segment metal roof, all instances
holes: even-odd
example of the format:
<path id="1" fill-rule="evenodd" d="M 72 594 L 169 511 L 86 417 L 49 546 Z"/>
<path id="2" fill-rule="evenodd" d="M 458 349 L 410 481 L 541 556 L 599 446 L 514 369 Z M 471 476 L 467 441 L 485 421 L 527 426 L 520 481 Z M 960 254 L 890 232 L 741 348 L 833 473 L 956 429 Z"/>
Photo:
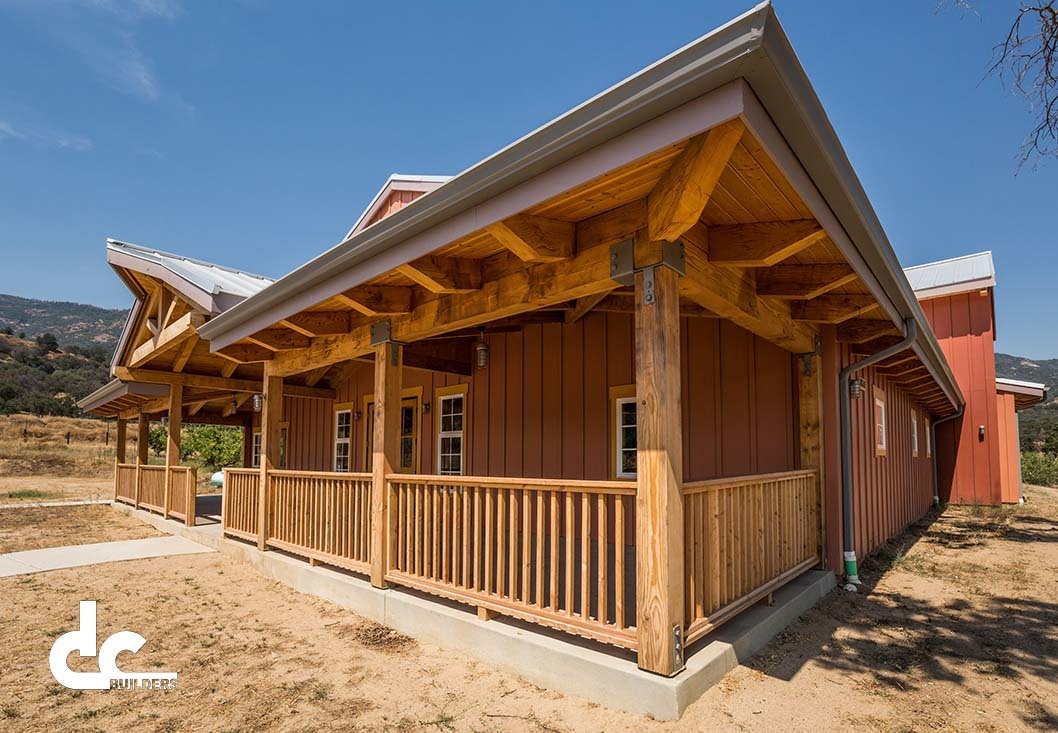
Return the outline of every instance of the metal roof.
<path id="1" fill-rule="evenodd" d="M 420 191 L 424 193 L 429 193 L 450 180 L 453 176 L 441 175 L 419 175 L 391 174 L 375 196 L 344 237 L 345 240 L 364 228 L 366 224 L 381 207 L 390 194 L 395 191 Z"/>
<path id="2" fill-rule="evenodd" d="M 996 282 L 994 265 L 991 251 L 977 253 L 906 268 L 904 271 L 916 295 L 920 299 L 973 291 L 994 286 Z"/>
<path id="3" fill-rule="evenodd" d="M 831 213 L 822 224 L 895 324 L 912 317 L 921 325 L 913 348 L 955 407 L 964 403 L 961 391 L 877 217 L 770 3 L 765 2 L 592 98 L 466 170 L 428 196 L 422 196 L 373 226 L 363 229 L 206 324 L 199 331 L 216 350 L 318 301 L 322 291 L 355 286 L 410 255 L 417 255 L 456 223 L 479 219 L 477 228 L 508 214 L 493 202 L 503 195 L 507 209 L 520 197 L 529 205 L 528 183 L 570 161 L 587 159 L 586 153 L 635 131 L 668 114 L 675 115 L 703 96 L 747 86 L 752 104 L 760 104 Z"/>
<path id="4" fill-rule="evenodd" d="M 143 404 L 151 399 L 169 395 L 169 385 L 134 382 L 124 382 L 114 379 L 76 403 L 79 407 L 86 412 L 103 417 L 113 417 L 128 408 Z"/>
<path id="5" fill-rule="evenodd" d="M 274 282 L 274 279 L 159 250 L 112 239 L 107 239 L 108 254 L 112 252 L 124 254 L 137 259 L 160 266 L 210 295 L 231 295 L 244 299 L 255 294 Z"/>
<path id="6" fill-rule="evenodd" d="M 1047 398 L 1048 386 L 1044 384 L 1006 378 L 996 377 L 997 392 L 1014 395 L 1016 408 L 1023 409 L 1038 404 Z"/>

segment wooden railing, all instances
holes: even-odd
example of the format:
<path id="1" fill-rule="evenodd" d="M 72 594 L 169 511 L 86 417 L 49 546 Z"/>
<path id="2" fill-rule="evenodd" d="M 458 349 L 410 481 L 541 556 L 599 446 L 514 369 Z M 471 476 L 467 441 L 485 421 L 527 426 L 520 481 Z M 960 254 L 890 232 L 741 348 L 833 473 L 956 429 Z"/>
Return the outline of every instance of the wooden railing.
<path id="1" fill-rule="evenodd" d="M 118 463 L 115 469 L 115 491 L 114 496 L 115 500 L 135 506 L 136 500 L 137 476 L 137 468 L 136 464 L 126 464 Z"/>
<path id="2" fill-rule="evenodd" d="M 325 473 L 277 470 L 268 473 L 268 515 L 266 545 L 304 556 L 316 562 L 323 562 L 359 572 L 369 573 L 371 473 Z"/>
<path id="3" fill-rule="evenodd" d="M 177 466 L 170 469 L 172 474 L 169 498 L 168 515 L 181 520 L 188 524 L 193 526 L 196 510 L 197 488 L 197 470 L 192 467 Z"/>
<path id="4" fill-rule="evenodd" d="M 258 499 L 260 487 L 260 469 L 226 468 L 223 471 L 222 526 L 224 534 L 254 541 L 258 535 Z"/>
<path id="5" fill-rule="evenodd" d="M 684 484 L 686 643 L 691 643 L 817 563 L 819 542 L 818 495 L 818 472 L 811 469 L 788 472 L 695 482 Z"/>
<path id="6" fill-rule="evenodd" d="M 634 580 L 635 558 L 630 539 L 634 523 L 635 484 L 627 482 L 457 477 L 395 474 L 387 477 L 391 513 L 389 581 L 478 606 L 484 613 L 497 612 L 627 648 L 635 648 Z"/>
<path id="7" fill-rule="evenodd" d="M 165 488 L 165 480 L 166 466 L 140 465 L 140 481 L 138 507 L 142 507 L 162 514 L 163 510 Z"/>

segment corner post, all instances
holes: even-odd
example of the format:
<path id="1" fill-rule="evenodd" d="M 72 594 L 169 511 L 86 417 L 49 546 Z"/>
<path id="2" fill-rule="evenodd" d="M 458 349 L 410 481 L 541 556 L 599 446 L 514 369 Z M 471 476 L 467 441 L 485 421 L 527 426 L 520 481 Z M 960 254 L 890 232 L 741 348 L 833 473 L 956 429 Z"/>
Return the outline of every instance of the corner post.
<path id="1" fill-rule="evenodd" d="M 148 464 L 149 446 L 149 431 L 150 427 L 148 418 L 142 411 L 138 413 L 137 430 L 137 464 L 135 477 L 134 500 L 134 507 L 138 510 L 140 503 L 142 476 L 141 466 Z"/>
<path id="2" fill-rule="evenodd" d="M 166 465 L 164 481 L 163 510 L 163 518 L 169 518 L 170 503 L 173 481 L 173 467 L 178 466 L 180 461 L 180 446 L 183 391 L 183 384 L 171 384 L 169 401 L 167 430 Z"/>
<path id="3" fill-rule="evenodd" d="M 396 510 L 390 501 L 386 476 L 399 470 L 402 351 L 400 344 L 388 340 L 375 345 L 374 415 L 372 447 L 371 542 L 370 560 L 372 585 L 379 588 L 386 588 L 385 573 L 389 569 L 393 542 L 391 536 L 394 520 L 391 515 Z"/>
<path id="4" fill-rule="evenodd" d="M 683 669 L 684 607 L 684 529 L 682 487 L 683 469 L 681 417 L 680 335 L 678 273 L 667 265 L 655 265 L 638 270 L 635 274 L 635 362 L 637 417 L 636 570 L 638 665 L 641 669 L 668 676 L 676 674 Z"/>
<path id="5" fill-rule="evenodd" d="M 243 427 L 243 454 L 242 458 L 243 468 L 253 468 L 253 417 L 248 417 Z"/>
<path id="6" fill-rule="evenodd" d="M 268 494 L 269 472 L 280 464 L 280 424 L 283 418 L 284 384 L 282 377 L 272 375 L 269 363 L 265 361 L 263 383 L 263 405 L 261 415 L 261 450 L 259 492 L 258 499 L 258 550 L 265 550 L 269 529 L 270 513 L 268 503 Z"/>
<path id="7" fill-rule="evenodd" d="M 813 513 L 811 522 L 812 530 L 817 533 L 817 555 L 821 569 L 826 567 L 826 547 L 823 448 L 823 437 L 824 427 L 822 397 L 822 340 L 817 334 L 815 351 L 798 355 L 797 366 L 799 451 L 800 455 L 799 464 L 801 469 L 815 469 L 817 473 L 814 482 L 815 496 L 809 507 Z"/>
<path id="8" fill-rule="evenodd" d="M 125 463 L 126 459 L 127 421 L 123 418 L 118 418 L 116 426 L 116 452 L 114 484 L 114 501 L 117 501 L 118 495 L 118 484 L 120 472 L 119 466 Z"/>

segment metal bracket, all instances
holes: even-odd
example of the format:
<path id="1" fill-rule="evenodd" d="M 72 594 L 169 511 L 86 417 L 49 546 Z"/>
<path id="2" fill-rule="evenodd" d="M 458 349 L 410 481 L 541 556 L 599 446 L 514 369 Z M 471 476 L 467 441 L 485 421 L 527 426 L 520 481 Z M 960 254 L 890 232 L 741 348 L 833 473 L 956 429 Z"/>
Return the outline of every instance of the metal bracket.
<path id="1" fill-rule="evenodd" d="M 610 271 L 610 278 L 624 286 L 634 286 L 634 275 L 635 271 L 634 260 L 634 240 L 628 239 L 611 246 Z"/>
<path id="2" fill-rule="evenodd" d="M 635 267 L 634 254 L 634 240 L 628 239 L 611 246 L 611 259 L 610 278 L 624 286 L 633 286 L 636 272 L 644 272 L 644 287 L 649 289 L 645 295 L 645 302 L 650 305 L 654 303 L 653 282 L 654 268 L 662 265 L 668 267 L 681 276 L 686 274 L 684 247 L 683 242 L 663 242 L 660 262 L 640 267 Z"/>
<path id="3" fill-rule="evenodd" d="M 674 673 L 678 672 L 683 670 L 685 666 L 684 657 L 683 630 L 682 625 L 676 623 L 672 629 L 673 658 L 674 660 Z"/>
<path id="4" fill-rule="evenodd" d="M 371 325 L 371 338 L 370 342 L 372 346 L 377 346 L 391 341 L 392 326 L 390 319 L 380 321 L 376 322 Z"/>
<path id="5" fill-rule="evenodd" d="M 662 259 L 660 264 L 667 266 L 681 276 L 686 276 L 685 249 L 684 243 L 680 241 L 670 242 L 667 241 L 662 243 Z"/>
<path id="6" fill-rule="evenodd" d="M 817 333 L 814 338 L 814 350 L 810 352 L 798 354 L 802 361 L 802 370 L 804 376 L 813 376 L 813 358 L 821 355 L 821 337 Z"/>

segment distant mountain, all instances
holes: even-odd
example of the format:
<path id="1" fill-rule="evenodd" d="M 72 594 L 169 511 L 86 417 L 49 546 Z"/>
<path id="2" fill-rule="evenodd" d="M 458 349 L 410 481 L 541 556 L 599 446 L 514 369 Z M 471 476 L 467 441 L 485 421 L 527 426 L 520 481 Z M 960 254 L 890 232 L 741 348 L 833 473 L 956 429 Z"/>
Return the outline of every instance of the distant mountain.
<path id="1" fill-rule="evenodd" d="M 76 406 L 77 401 L 105 384 L 109 378 L 109 362 L 113 347 L 97 344 L 85 347 L 70 345 L 61 351 L 51 339 L 28 340 L 0 332 L 0 414 L 25 412 L 40 415 L 61 415 L 76 416 L 82 414 Z"/>
<path id="2" fill-rule="evenodd" d="M 101 346 L 112 352 L 124 325 L 128 311 L 120 309 L 106 309 L 95 306 L 68 302 L 45 301 L 0 294 L 0 329 L 9 329 L 16 337 L 24 333 L 26 339 L 32 340 L 43 333 L 50 333 L 55 336 L 60 347 L 77 346 L 82 347 Z"/>
<path id="3" fill-rule="evenodd" d="M 1058 359 L 1034 360 L 1000 353 L 996 353 L 996 376 L 1046 384 L 1049 388 L 1047 399 L 1040 405 L 1030 408 L 1019 413 L 1019 431 L 1023 448 L 1034 448 L 1045 441 L 1048 436 L 1058 429 Z"/>

